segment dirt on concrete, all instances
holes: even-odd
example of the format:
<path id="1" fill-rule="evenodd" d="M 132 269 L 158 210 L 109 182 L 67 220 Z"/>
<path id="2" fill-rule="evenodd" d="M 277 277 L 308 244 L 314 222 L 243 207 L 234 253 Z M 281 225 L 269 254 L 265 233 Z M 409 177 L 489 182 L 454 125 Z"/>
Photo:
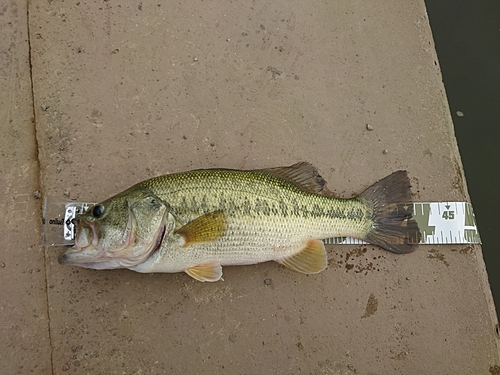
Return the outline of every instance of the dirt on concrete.
<path id="1" fill-rule="evenodd" d="M 0 229 L 4 244 L 0 256 L 2 338 L 0 342 L 0 364 L 8 373 L 99 374 L 487 374 L 500 365 L 496 317 L 479 246 L 421 246 L 411 255 L 394 255 L 374 246 L 329 245 L 329 268 L 318 275 L 301 275 L 272 263 L 224 268 L 224 282 L 200 283 L 183 274 L 140 274 L 125 270 L 97 271 L 58 265 L 57 258 L 62 248 L 40 247 L 41 195 L 88 201 L 100 201 L 146 178 L 187 169 L 218 167 L 251 169 L 287 165 L 304 160 L 316 165 L 335 194 L 349 198 L 396 169 L 408 170 L 417 201 L 452 201 L 469 199 L 423 0 L 401 2 L 385 0 L 374 3 L 306 1 L 244 2 L 186 1 L 182 2 L 108 1 L 35 1 L 26 6 L 10 0 L 0 10 L 2 88 L 0 94 L 2 127 L 0 175 L 3 215 Z"/>

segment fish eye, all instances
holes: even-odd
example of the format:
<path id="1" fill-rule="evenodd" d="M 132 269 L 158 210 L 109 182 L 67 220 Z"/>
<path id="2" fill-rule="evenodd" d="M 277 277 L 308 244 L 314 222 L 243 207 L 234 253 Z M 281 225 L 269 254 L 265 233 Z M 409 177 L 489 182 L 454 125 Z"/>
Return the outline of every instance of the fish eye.
<path id="1" fill-rule="evenodd" d="M 104 212 L 104 206 L 102 205 L 97 205 L 93 207 L 92 211 L 92 215 L 96 218 L 98 218 L 102 216 Z"/>

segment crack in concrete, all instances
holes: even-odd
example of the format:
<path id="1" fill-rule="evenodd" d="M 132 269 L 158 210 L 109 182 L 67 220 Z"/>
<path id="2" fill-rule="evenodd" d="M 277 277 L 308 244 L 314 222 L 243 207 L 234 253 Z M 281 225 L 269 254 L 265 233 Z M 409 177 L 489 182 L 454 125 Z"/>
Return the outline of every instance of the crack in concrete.
<path id="1" fill-rule="evenodd" d="M 35 177 L 35 183 L 37 191 L 43 196 L 42 192 L 41 173 L 41 164 L 39 154 L 39 145 L 37 133 L 37 127 L 35 103 L 34 82 L 33 75 L 32 52 L 30 24 L 30 1 L 28 0 L 26 8 L 27 14 L 27 32 L 28 54 L 29 71 L 32 101 L 32 112 L 31 123 L 33 127 L 34 141 L 34 158 L 37 166 L 38 172 Z M 51 323 L 49 303 L 48 290 L 49 287 L 48 282 L 47 254 L 44 249 L 44 254 L 45 290 L 46 300 L 47 328 L 50 347 L 50 353 L 51 373 L 54 375 L 53 344 L 51 330 Z M 40 203 L 39 208 L 39 213 L 38 217 L 42 219 L 42 206 Z M 42 233 L 40 229 L 38 233 Z M 40 226 L 41 221 L 40 219 L 39 224 Z M 41 199 L 40 202 L 44 202 Z"/>

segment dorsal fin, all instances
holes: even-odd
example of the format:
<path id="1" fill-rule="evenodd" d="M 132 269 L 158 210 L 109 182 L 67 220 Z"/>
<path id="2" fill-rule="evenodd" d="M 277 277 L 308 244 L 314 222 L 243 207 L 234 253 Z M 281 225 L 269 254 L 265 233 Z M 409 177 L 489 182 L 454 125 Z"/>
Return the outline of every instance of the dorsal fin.
<path id="1" fill-rule="evenodd" d="M 321 193 L 325 186 L 325 181 L 314 166 L 307 162 L 300 162 L 290 166 L 265 169 L 262 170 L 291 182 L 301 190 L 312 193 Z"/>

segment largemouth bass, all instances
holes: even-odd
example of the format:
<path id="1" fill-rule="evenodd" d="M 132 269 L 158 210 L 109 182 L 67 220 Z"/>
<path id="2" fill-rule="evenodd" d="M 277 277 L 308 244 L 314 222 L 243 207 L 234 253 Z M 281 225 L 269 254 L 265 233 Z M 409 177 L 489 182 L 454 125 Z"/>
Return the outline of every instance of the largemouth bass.
<path id="1" fill-rule="evenodd" d="M 272 260 L 296 271 L 308 274 L 323 271 L 327 265 L 327 255 L 321 239 L 346 236 L 361 239 L 395 253 L 408 253 L 414 250 L 420 240 L 419 226 L 408 214 L 397 210 L 395 203 L 411 202 L 412 195 L 406 171 L 397 171 L 374 184 L 357 197 L 350 199 L 337 199 L 325 188 L 325 182 L 315 167 L 308 163 L 303 162 L 287 167 L 245 171 L 221 169 L 198 170 L 161 176 L 144 181 L 90 208 L 74 220 L 76 227 L 75 245 L 60 255 L 59 262 L 87 268 L 102 269 L 126 268 L 139 272 L 183 272 L 200 281 L 218 281 L 222 275 L 222 266 L 255 264 Z"/>

